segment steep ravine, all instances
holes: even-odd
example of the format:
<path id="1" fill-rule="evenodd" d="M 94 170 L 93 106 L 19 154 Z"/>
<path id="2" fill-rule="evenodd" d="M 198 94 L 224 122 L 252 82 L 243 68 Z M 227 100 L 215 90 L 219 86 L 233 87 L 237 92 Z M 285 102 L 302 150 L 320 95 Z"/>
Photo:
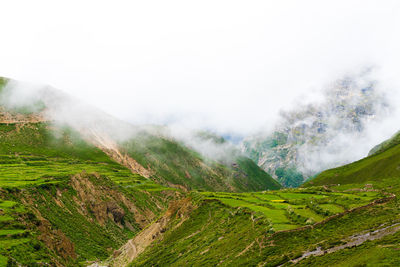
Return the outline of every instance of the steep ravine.
<path id="1" fill-rule="evenodd" d="M 112 257 L 106 261 L 101 263 L 97 262 L 89 265 L 91 267 L 101 266 L 114 267 L 122 267 L 127 266 L 149 246 L 155 241 L 163 238 L 163 234 L 166 230 L 168 228 L 169 222 L 175 218 L 180 220 L 179 226 L 187 217 L 189 212 L 195 208 L 192 203 L 190 198 L 184 198 L 179 200 L 171 201 L 168 208 L 164 214 L 152 223 L 150 224 L 132 239 L 127 242 L 121 248 L 114 252 Z"/>
<path id="2" fill-rule="evenodd" d="M 110 138 L 104 133 L 102 133 L 93 129 L 89 129 L 86 131 L 82 131 L 83 136 L 86 136 L 89 141 L 100 149 L 110 157 L 120 164 L 130 169 L 133 173 L 137 173 L 146 178 L 150 177 L 152 173 L 151 170 L 145 168 L 141 165 L 134 159 L 125 153 L 125 154 L 121 153 L 118 144 Z"/>

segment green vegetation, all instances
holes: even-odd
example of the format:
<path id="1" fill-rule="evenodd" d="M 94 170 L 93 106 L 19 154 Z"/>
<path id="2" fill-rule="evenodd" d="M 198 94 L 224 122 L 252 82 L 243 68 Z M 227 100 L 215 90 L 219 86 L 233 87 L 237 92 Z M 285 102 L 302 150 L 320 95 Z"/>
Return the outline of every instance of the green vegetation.
<path id="1" fill-rule="evenodd" d="M 252 160 L 253 159 L 257 163 L 262 155 L 262 152 L 265 151 L 269 150 L 278 146 L 286 144 L 288 138 L 286 134 L 279 132 L 274 132 L 272 135 L 267 138 L 256 138 L 255 141 L 253 140 L 248 141 L 244 140 L 244 144 L 246 148 L 246 152 Z"/>
<path id="2" fill-rule="evenodd" d="M 369 156 L 381 153 L 399 144 L 400 144 L 400 132 L 398 132 L 392 137 L 388 140 L 387 140 L 376 146 L 369 152 Z"/>
<path id="3" fill-rule="evenodd" d="M 279 208 L 272 209 L 273 204 L 291 205 L 293 211 L 297 210 L 308 211 L 303 215 L 325 217 L 324 211 L 333 214 L 353 206 L 353 200 L 362 205 L 382 196 L 378 191 L 365 191 L 359 190 L 353 185 L 354 190 L 348 191 L 349 188 L 333 187 L 327 189 L 317 188 L 258 193 L 221 193 L 209 192 L 200 194 L 204 199 L 198 196 L 194 202 L 198 207 L 186 219 L 178 218 L 171 223 L 162 239 L 156 241 L 132 263 L 132 266 L 212 266 L 216 265 L 227 266 L 276 266 L 282 264 L 291 265 L 290 260 L 300 257 L 303 253 L 320 247 L 325 249 L 339 245 L 356 234 L 371 231 L 383 225 L 390 225 L 400 221 L 400 207 L 397 197 L 385 204 L 368 206 L 331 219 L 321 224 L 291 232 L 287 231 L 271 231 L 275 225 L 270 218 L 279 221 L 279 214 L 265 212 L 264 208 L 279 211 Z M 361 256 L 365 251 L 364 246 L 380 254 L 368 255 L 365 259 L 371 258 L 372 263 L 397 263 L 400 255 L 396 252 L 398 241 L 397 234 L 379 241 L 367 242 L 359 247 L 350 249 L 355 252 L 348 253 L 348 249 L 314 258 L 307 258 L 299 262 L 305 266 L 331 266 L 331 262 L 340 266 L 357 266 L 351 262 L 352 258 L 357 262 L 367 262 Z M 292 223 L 307 224 L 293 215 L 285 218 Z M 391 192 L 400 192 L 400 183 L 396 185 L 392 184 Z M 378 190 L 383 190 L 388 186 L 383 184 Z M 339 255 L 336 261 L 331 259 L 335 254 Z M 396 257 L 389 259 L 384 259 L 385 255 Z M 316 202 L 317 206 L 312 205 L 311 201 Z M 390 250 L 384 247 L 390 245 Z"/>
<path id="4" fill-rule="evenodd" d="M 313 179 L 305 183 L 303 186 L 323 185 L 332 184 L 355 184 L 379 182 L 389 178 L 392 179 L 398 179 L 400 176 L 400 144 L 394 144 L 384 147 L 370 156 L 350 164 L 323 172 Z"/>
<path id="5" fill-rule="evenodd" d="M 285 167 L 280 167 L 275 170 L 275 174 L 278 178 L 278 181 L 285 187 L 297 187 L 301 184 L 302 184 L 304 180 L 304 176 L 301 173 L 297 171 L 295 167 L 291 167 L 283 168 Z"/>
<path id="6" fill-rule="evenodd" d="M 247 158 L 243 157 L 237 157 L 234 163 L 229 164 L 215 161 L 203 157 L 198 153 L 173 140 L 168 139 L 153 135 L 143 131 L 134 138 L 122 144 L 121 145 L 130 156 L 136 160 L 143 166 L 151 168 L 155 173 L 153 178 L 160 183 L 166 185 L 172 184 L 181 185 L 189 189 L 198 189 L 210 191 L 254 191 L 279 189 L 281 186 L 270 176 L 258 167 L 254 162 Z"/>
<path id="7" fill-rule="evenodd" d="M 361 196 L 368 197 L 373 197 L 376 192 L 370 190 L 375 188 L 393 193 L 398 196 L 400 194 L 400 170 L 399 166 L 400 158 L 400 150 L 399 133 L 395 136 L 372 149 L 369 156 L 356 162 L 340 167 L 322 172 L 314 179 L 304 184 L 305 188 L 315 185 L 320 185 L 337 184 L 336 188 L 340 190 L 351 190 L 355 188 L 364 188 Z M 395 266 L 400 265 L 400 252 L 399 241 L 400 237 L 399 232 L 377 240 L 369 241 L 359 246 L 316 257 L 311 257 L 300 261 L 300 266 Z M 385 207 L 383 212 L 383 206 L 379 212 L 374 207 L 374 213 L 371 213 L 369 217 L 362 218 L 363 225 L 375 219 L 374 216 L 383 216 L 382 225 L 390 225 L 400 221 L 398 208 L 399 204 L 398 197 L 395 200 Z M 328 208 L 332 209 L 332 207 L 320 205 L 323 208 Z"/>
<path id="8" fill-rule="evenodd" d="M 384 196 L 375 191 L 374 194 L 366 194 L 355 191 L 350 193 L 344 192 L 326 192 L 316 188 L 310 190 L 296 189 L 267 192 L 241 193 L 232 194 L 228 193 L 223 193 L 205 192 L 201 194 L 207 199 L 212 199 L 221 201 L 222 203 L 232 207 L 240 207 L 247 208 L 257 214 L 265 216 L 271 223 L 269 229 L 270 232 L 291 229 L 321 221 L 332 215 L 339 213 L 352 208 L 365 205 L 378 198 Z"/>
<path id="9" fill-rule="evenodd" d="M 8 261 L 31 265 L 38 262 L 57 262 L 63 265 L 77 265 L 88 260 L 104 259 L 161 214 L 175 194 L 171 190 L 131 172 L 111 159 L 100 150 L 81 139 L 77 133 L 68 129 L 58 129 L 55 135 L 46 123 L 1 125 L 0 164 L 0 179 L 3 190 L 1 196 L 4 200 L 0 205 L 1 209 L 14 211 L 1 213 L 0 222 L 4 225 L 0 232 L 1 255 Z M 368 219 L 367 226 L 362 227 L 353 220 L 358 219 L 347 215 L 312 229 L 307 229 L 287 235 L 280 231 L 294 229 L 321 221 L 336 213 L 367 204 L 383 195 L 378 191 L 349 191 L 350 187 L 343 186 L 330 189 L 319 187 L 248 193 L 208 192 L 192 193 L 196 209 L 185 219 L 179 216 L 172 221 L 162 240 L 157 241 L 138 258 L 132 265 L 214 265 L 222 260 L 222 265 L 242 264 L 250 265 L 266 261 L 274 263 L 284 262 L 321 242 L 327 246 L 338 243 L 341 237 L 355 233 L 360 230 L 346 224 L 355 224 L 364 229 L 375 227 L 386 219 L 394 220 L 395 206 L 385 211 L 375 207 L 367 209 L 376 210 L 378 215 Z M 183 166 L 193 166 L 190 160 L 201 157 L 190 150 L 182 151 L 183 147 L 163 139 L 149 148 L 152 154 L 137 154 L 146 156 L 141 160 L 160 160 L 163 164 L 158 175 L 163 178 L 162 168 L 166 156 L 175 163 L 174 172 L 167 171 L 165 175 L 180 174 L 169 179 L 178 177 L 187 173 L 179 173 Z M 247 172 L 254 177 L 263 176 L 243 157 L 232 169 L 242 170 L 247 168 L 256 172 Z M 333 231 L 341 225 L 346 225 L 343 235 Z M 266 245 L 270 237 L 277 246 L 272 250 Z M 185 157 L 178 157 L 179 153 L 184 153 Z M 29 222 L 22 225 L 20 221 Z M 296 245 L 288 245 L 285 241 Z"/>
<path id="10" fill-rule="evenodd" d="M 272 190 L 276 190 L 281 188 L 281 185 L 267 173 L 260 168 L 250 159 L 246 157 L 239 157 L 236 159 L 237 165 L 240 167 L 235 170 L 239 174 L 234 174 L 236 187 L 243 189 L 240 191 L 249 191 Z M 240 175 L 244 175 L 248 179 L 239 179 L 243 176 Z"/>
<path id="11" fill-rule="evenodd" d="M 75 250 L 71 257 L 76 254 L 77 261 L 81 261 L 93 259 L 106 259 L 112 250 L 118 248 L 142 228 L 161 212 L 160 207 L 166 208 L 164 202 L 169 200 L 169 197 L 161 192 L 155 192 L 151 195 L 143 191 L 116 186 L 114 182 L 106 177 L 85 174 L 81 174 L 79 178 L 70 183 L 39 187 L 24 192 L 23 196 L 33 201 L 38 205 L 37 210 L 51 223 L 51 229 L 59 229 L 74 244 Z M 141 223 L 139 217 L 146 221 Z"/>
<path id="12" fill-rule="evenodd" d="M 45 123 L 29 123 L 27 124 L 0 124 L 0 195 L 4 200 L 0 205 L 0 225 L 0 255 L 8 261 L 31 266 L 39 262 L 57 262 L 63 265 L 75 265 L 82 261 L 107 258 L 113 250 L 119 247 L 165 209 L 169 199 L 174 196 L 169 192 L 174 189 L 164 187 L 138 175 L 110 159 L 105 153 L 81 139 L 77 133 L 67 128 L 56 129 Z"/>
<path id="13" fill-rule="evenodd" d="M 234 210 L 215 201 L 208 202 L 201 202 L 199 207 L 195 209 L 189 218 L 183 222 L 182 226 L 165 234 L 163 240 L 157 241 L 136 260 L 132 264 L 132 266 L 213 266 L 223 263 L 228 263 L 226 258 L 233 259 L 238 255 L 250 244 L 264 233 L 269 224 L 266 220 L 256 220 L 257 227 L 252 227 L 251 214 L 244 210 Z M 176 225 L 182 220 L 177 218 L 172 224 Z M 235 266 L 240 266 L 240 262 L 235 261 Z M 232 263 L 232 259 L 228 262 Z"/>
<path id="14" fill-rule="evenodd" d="M 226 140 L 224 138 L 220 136 L 207 131 L 198 131 L 195 136 L 201 140 L 206 141 L 210 141 L 213 143 L 218 144 L 222 144 L 226 143 Z"/>
<path id="15" fill-rule="evenodd" d="M 0 195 L 4 200 L 0 205 L 4 210 L 16 207 L 25 207 L 18 213 L 4 212 L 0 217 L 0 223 L 4 226 L 0 230 L 0 260 L 30 266 L 42 262 L 56 262 L 62 265 L 76 265 L 89 260 L 104 259 L 161 214 L 167 207 L 170 200 L 182 194 L 175 189 L 163 186 L 132 172 L 111 159 L 104 152 L 82 139 L 78 133 L 69 128 L 56 127 L 47 123 L 0 123 Z M 156 171 L 155 179 L 167 185 L 174 183 L 212 189 L 211 185 L 217 185 L 223 190 L 248 190 L 247 187 L 257 189 L 280 188 L 279 184 L 247 158 L 239 158 L 234 167 L 203 159 L 200 155 L 176 142 L 149 135 L 147 144 L 128 143 L 126 149 L 141 163 Z M 208 177 L 217 182 L 208 184 Z"/>
<path id="16" fill-rule="evenodd" d="M 358 247 L 349 248 L 338 252 L 326 255 L 322 257 L 311 257 L 300 262 L 299 266 L 400 266 L 400 245 L 399 247 L 400 234 L 396 232 L 396 234 L 382 238 L 381 240 L 369 241 Z"/>
<path id="17" fill-rule="evenodd" d="M 300 186 L 305 180 L 303 175 L 290 160 L 294 156 L 290 153 L 293 148 L 289 146 L 283 147 L 288 143 L 288 138 L 287 134 L 280 132 L 274 132 L 271 136 L 264 138 L 256 138 L 253 140 L 244 140 L 244 145 L 247 155 L 255 162 L 265 162 L 262 164 L 271 165 L 269 164 L 275 165 L 278 160 L 280 163 L 275 170 L 273 167 L 269 172 L 275 175 L 276 179 L 283 187 L 294 188 Z"/>
<path id="18" fill-rule="evenodd" d="M 154 187 L 161 187 L 153 183 L 137 174 L 132 174 L 130 170 L 122 166 L 109 158 L 104 152 L 81 139 L 77 133 L 69 129 L 59 129 L 55 134 L 50 130 L 50 126 L 45 123 L 35 123 L 22 126 L 17 124 L 0 124 L 0 163 L 2 167 L 0 170 L 0 184 L 1 188 L 18 187 L 18 188 L 51 183 L 58 183 L 69 179 L 71 175 L 77 174 L 83 171 L 90 173 L 95 172 L 108 177 L 117 183 L 122 185 L 131 187 L 147 185 L 148 184 Z"/>
<path id="19" fill-rule="evenodd" d="M 9 264 L 13 263 L 13 259 L 18 258 L 20 262 L 23 262 L 27 265 L 33 265 L 39 261 L 47 262 L 51 262 L 51 258 L 56 256 L 50 251 L 41 242 L 36 239 L 36 234 L 30 230 L 29 224 L 35 221 L 33 214 L 28 211 L 24 206 L 14 201 L 0 200 L 0 212 L 1 216 L 0 225 L 0 266 L 6 266 Z"/>
<path id="20" fill-rule="evenodd" d="M 355 236 L 372 232 L 383 227 L 400 225 L 400 203 L 397 197 L 400 193 L 400 144 L 395 141 L 396 137 L 381 145 L 371 156 L 357 162 L 322 173 L 302 188 L 279 190 L 279 184 L 247 158 L 234 153 L 234 161 L 227 163 L 208 159 L 174 140 L 143 132 L 127 142 L 120 144 L 125 152 L 153 173 L 151 179 L 135 174 L 86 141 L 74 130 L 43 123 L 0 123 L 0 266 L 83 266 L 95 261 L 102 261 L 121 252 L 117 250 L 130 239 L 147 230 L 152 223 L 169 218 L 168 225 L 158 229 L 159 234 L 150 233 L 153 243 L 130 264 L 134 266 L 290 266 L 306 252 L 334 248 L 352 240 Z M 307 257 L 297 262 L 301 266 L 350 266 L 381 265 L 396 266 L 400 264 L 400 231 L 373 241 L 369 241 L 360 245 L 315 257 Z M 294 186 L 302 180 L 301 174 L 294 168 L 277 168 L 276 175 L 288 186 Z M 276 134 L 263 145 L 273 149 L 287 142 L 285 135 Z M 208 133 L 200 133 L 198 137 L 221 144 L 224 140 Z M 184 198 L 187 202 L 182 209 L 167 208 L 181 202 L 171 201 Z M 178 190 L 175 185 L 182 185 L 193 191 Z M 280 157 L 288 157 L 287 150 L 280 149 Z M 0 90 L 6 81 L 0 78 Z M 12 111 L 25 114 L 32 111 Z"/>
<path id="21" fill-rule="evenodd" d="M 319 248 L 323 251 L 351 241 L 354 236 L 371 232 L 382 227 L 400 223 L 400 205 L 398 197 L 400 193 L 400 181 L 398 171 L 399 146 L 392 146 L 379 153 L 357 162 L 321 173 L 315 180 L 307 183 L 305 188 L 267 192 L 243 193 L 227 193 L 205 192 L 200 194 L 206 199 L 200 201 L 199 206 L 180 227 L 176 227 L 180 222 L 171 223 L 164 238 L 156 242 L 133 262 L 132 266 L 143 266 L 162 265 L 164 261 L 170 266 L 181 266 L 189 263 L 193 266 L 215 265 L 228 266 L 275 266 L 280 265 L 289 266 L 293 264 L 291 260 L 297 259 L 307 252 Z M 373 241 L 368 241 L 360 245 L 315 257 L 306 257 L 297 264 L 302 266 L 396 266 L 400 263 L 399 242 L 400 236 L 398 232 Z M 385 203 L 370 205 L 365 205 L 376 199 L 385 197 L 395 194 L 394 198 Z M 312 227 L 306 227 L 290 232 L 290 228 L 296 228 L 313 223 Z M 240 222 L 241 232 L 234 226 Z M 345 212 L 361 205 L 363 208 Z M 331 216 L 341 212 L 341 216 Z M 321 224 L 313 224 L 319 220 Z"/>

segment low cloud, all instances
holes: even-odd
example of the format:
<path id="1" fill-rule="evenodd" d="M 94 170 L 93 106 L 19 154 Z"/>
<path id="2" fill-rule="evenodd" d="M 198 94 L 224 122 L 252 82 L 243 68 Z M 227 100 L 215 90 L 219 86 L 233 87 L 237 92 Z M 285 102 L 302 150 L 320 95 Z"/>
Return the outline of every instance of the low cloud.
<path id="1" fill-rule="evenodd" d="M 271 130 L 280 122 L 279 110 L 289 110 L 301 103 L 312 103 L 321 99 L 321 90 L 325 85 L 350 72 L 357 73 L 370 66 L 376 66 L 376 81 L 395 105 L 399 103 L 400 79 L 398 73 L 400 58 L 400 36 L 396 33 L 400 23 L 400 6 L 397 0 L 340 0 L 327 3 L 319 0 L 289 1 L 204 1 L 200 2 L 184 1 L 121 1 L 117 3 L 73 0 L 63 3 L 45 0 L 24 3 L 23 9 L 18 1 L 9 1 L 1 6 L 6 11 L 0 18 L 1 31 L 4 41 L 0 43 L 0 75 L 41 84 L 49 84 L 113 116 L 136 125 L 155 124 L 198 130 L 210 130 L 218 134 L 235 137 L 236 141 L 259 131 Z M 368 132 L 368 142 L 349 142 L 363 147 L 362 151 L 354 148 L 350 152 L 355 159 L 365 154 L 366 148 L 385 139 L 398 130 L 399 118 L 397 110 Z M 65 106 L 53 106 L 59 111 L 54 119 L 72 124 L 86 124 L 96 116 L 84 105 L 73 99 Z M 103 123 L 95 123 L 105 131 L 112 131 L 112 127 L 102 127 Z M 113 134 L 120 139 L 125 137 L 124 131 Z M 95 121 L 108 121 L 102 116 Z M 22 100 L 15 96 L 14 103 Z"/>

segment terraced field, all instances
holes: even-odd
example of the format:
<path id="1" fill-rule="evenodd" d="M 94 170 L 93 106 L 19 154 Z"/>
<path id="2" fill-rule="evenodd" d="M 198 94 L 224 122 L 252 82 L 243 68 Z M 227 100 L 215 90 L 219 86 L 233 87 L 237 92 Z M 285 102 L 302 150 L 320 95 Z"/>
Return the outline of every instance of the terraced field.
<path id="1" fill-rule="evenodd" d="M 141 229 L 145 223 L 161 212 L 165 207 L 164 201 L 173 196 L 174 188 L 167 188 L 137 174 L 132 173 L 129 169 L 112 160 L 102 151 L 80 138 L 78 134 L 69 129 L 58 129 L 58 133 L 54 134 L 50 125 L 46 123 L 12 124 L 0 123 L 0 267 L 8 264 L 23 263 L 23 266 L 34 266 L 38 262 L 48 263 L 56 260 L 61 265 L 109 256 L 111 248 L 117 248 Z M 109 214 L 112 209 L 120 210 L 124 220 L 115 222 Z M 142 221 L 136 221 L 132 210 L 133 204 L 137 215 Z M 73 183 L 71 178 L 80 175 L 79 183 Z M 128 203 L 125 199 L 135 199 L 134 204 Z M 102 217 L 102 211 L 107 215 Z"/>
<path id="2" fill-rule="evenodd" d="M 128 169 L 118 164 L 107 159 L 102 162 L 95 162 L 88 160 L 76 160 L 72 164 L 70 159 L 55 157 L 38 156 L 33 154 L 0 154 L 0 187 L 5 188 L 15 187 L 20 188 L 30 186 L 45 184 L 55 184 L 67 179 L 73 175 L 85 171 L 91 174 L 95 172 L 108 177 L 115 182 L 122 186 L 141 189 L 166 190 L 171 190 L 171 188 L 167 188 L 154 183 L 150 180 L 143 177 L 138 174 L 134 174 Z"/>
<path id="3" fill-rule="evenodd" d="M 310 189 L 288 189 L 288 190 L 245 193 L 225 193 L 205 192 L 201 194 L 207 199 L 215 199 L 220 201 L 226 205 L 233 207 L 241 207 L 249 209 L 257 214 L 267 217 L 271 224 L 270 232 L 293 229 L 303 226 L 313 224 L 321 221 L 335 214 L 340 213 L 353 208 L 365 205 L 376 199 L 384 197 L 384 195 L 377 191 L 327 192 Z"/>
<path id="4" fill-rule="evenodd" d="M 21 127 L 14 124 L 0 124 L 0 136 L 1 140 L 0 147 L 0 188 L 19 188 L 45 184 L 53 184 L 58 183 L 64 180 L 68 180 L 71 176 L 84 171 L 88 173 L 97 173 L 106 176 L 119 185 L 132 188 L 158 190 L 169 190 L 172 188 L 167 188 L 157 184 L 137 174 L 133 174 L 130 170 L 123 166 L 112 160 L 100 150 L 79 138 L 77 134 L 68 129 L 63 129 L 59 138 L 54 137 L 50 132 L 46 123 L 38 123 Z"/>
<path id="5" fill-rule="evenodd" d="M 8 258 L 4 256 L 10 253 L 25 254 L 24 258 L 34 258 L 38 256 L 42 258 L 46 258 L 45 254 L 47 251 L 42 248 L 34 238 L 30 231 L 21 223 L 20 218 L 29 216 L 29 212 L 21 205 L 13 201 L 0 200 L 0 266 L 7 266 Z M 29 242 L 32 244 L 30 249 L 25 245 Z"/>

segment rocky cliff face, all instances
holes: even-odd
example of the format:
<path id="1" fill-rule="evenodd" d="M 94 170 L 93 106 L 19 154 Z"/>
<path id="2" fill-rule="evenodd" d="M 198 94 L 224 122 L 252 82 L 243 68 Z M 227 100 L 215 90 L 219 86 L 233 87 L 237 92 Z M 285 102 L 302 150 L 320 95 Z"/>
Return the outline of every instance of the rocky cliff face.
<path id="1" fill-rule="evenodd" d="M 370 123 L 379 120 L 390 111 L 390 107 L 383 94 L 377 90 L 376 83 L 363 77 L 346 77 L 335 82 L 324 91 L 324 99 L 319 103 L 303 105 L 291 111 L 281 112 L 280 121 L 272 133 L 261 132 L 244 140 L 241 148 L 261 167 L 288 188 L 298 186 L 308 178 L 325 169 L 348 163 L 352 159 L 344 155 L 351 152 L 352 141 L 363 136 L 366 129 Z"/>

